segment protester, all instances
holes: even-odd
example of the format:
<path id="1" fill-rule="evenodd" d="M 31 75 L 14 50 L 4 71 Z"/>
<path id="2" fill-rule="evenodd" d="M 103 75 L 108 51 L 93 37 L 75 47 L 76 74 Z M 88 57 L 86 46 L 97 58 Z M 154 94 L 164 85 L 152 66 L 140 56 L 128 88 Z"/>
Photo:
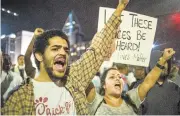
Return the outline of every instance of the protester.
<path id="1" fill-rule="evenodd" d="M 166 62 L 168 62 L 166 66 L 161 68 L 163 68 L 164 72 L 159 75 L 159 79 L 158 80 L 149 92 L 146 97 L 140 108 L 139 114 L 142 115 L 179 115 L 180 113 L 180 87 L 173 82 L 169 79 L 169 75 L 171 70 L 171 59 Z M 147 71 L 149 71 L 155 66 L 155 62 L 161 57 L 162 53 L 163 52 L 157 51 L 153 51 L 151 54 L 150 64 L 148 68 L 149 70 Z"/>
<path id="2" fill-rule="evenodd" d="M 100 32 L 95 35 L 90 46 L 80 59 L 75 62 L 68 68 L 69 50 L 70 48 L 68 39 L 66 35 L 61 31 L 57 30 L 53 30 L 47 31 L 43 33 L 37 37 L 33 48 L 34 52 L 33 52 L 36 59 L 36 63 L 39 70 L 39 75 L 34 79 L 29 79 L 26 84 L 22 86 L 10 96 L 4 107 L 1 110 L 2 114 L 10 115 L 61 115 L 59 114 L 68 115 L 76 115 L 74 114 L 83 115 L 87 115 L 88 113 L 86 96 L 85 91 L 94 76 L 98 71 L 105 58 L 109 57 L 112 52 L 112 46 L 115 41 L 115 37 L 119 26 L 121 21 L 120 18 L 122 12 L 126 6 L 129 0 L 122 0 L 113 14 L 108 21 L 105 26 Z"/>
<path id="3" fill-rule="evenodd" d="M 179 68 L 175 63 L 171 69 L 171 71 L 169 75 L 170 80 L 171 80 L 175 83 L 180 87 L 180 74 L 178 74 L 179 70 Z"/>
<path id="4" fill-rule="evenodd" d="M 4 103 L 7 99 L 8 95 L 11 90 L 17 86 L 21 84 L 22 80 L 21 76 L 20 75 L 16 73 L 11 70 L 11 65 L 12 65 L 10 56 L 6 54 L 3 54 L 2 59 L 2 70 L 0 71 L 1 73 L 1 77 L 0 75 L 1 79 L 1 105 L 2 107 Z"/>
<path id="5" fill-rule="evenodd" d="M 136 81 L 135 81 L 131 84 L 130 89 L 135 88 L 141 83 L 143 82 L 145 77 L 146 77 L 147 73 L 146 75 L 146 68 L 141 66 L 135 66 L 134 69 L 134 76 L 136 79 Z"/>
<path id="6" fill-rule="evenodd" d="M 22 80 L 26 79 L 27 77 L 25 70 L 24 57 L 24 55 L 20 54 L 17 58 L 17 63 L 13 69 L 12 70 L 17 73 L 22 77 Z"/>
<path id="7" fill-rule="evenodd" d="M 146 77 L 144 81 L 135 89 L 128 91 L 126 97 L 124 97 L 124 99 L 120 97 L 122 92 L 123 86 L 123 82 L 121 76 L 121 75 L 117 69 L 113 68 L 111 68 L 104 72 L 104 73 L 101 78 L 102 88 L 100 92 L 102 96 L 101 96 L 97 93 L 96 93 L 94 88 L 91 84 L 88 89 L 89 93 L 86 90 L 87 98 L 87 99 L 89 103 L 89 108 L 90 114 L 101 115 L 135 115 L 135 113 L 146 96 L 148 92 L 154 85 L 158 79 L 160 75 L 160 74 L 164 73 L 163 67 L 167 64 L 167 62 L 175 52 L 172 48 L 168 48 L 170 49 L 165 49 L 163 55 L 159 60 L 156 65 L 152 70 Z M 155 104 L 158 106 L 160 105 Z M 159 97 L 155 98 L 158 99 L 158 98 Z"/>
<path id="8" fill-rule="evenodd" d="M 144 79 L 146 75 L 145 67 L 139 66 L 135 66 L 134 69 L 134 76 L 135 76 L 137 80 Z"/>

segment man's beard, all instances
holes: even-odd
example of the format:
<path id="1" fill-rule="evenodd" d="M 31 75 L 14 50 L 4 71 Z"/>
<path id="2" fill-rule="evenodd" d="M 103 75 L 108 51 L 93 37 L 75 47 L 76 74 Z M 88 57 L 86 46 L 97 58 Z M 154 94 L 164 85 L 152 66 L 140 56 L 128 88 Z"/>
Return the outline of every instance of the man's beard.
<path id="1" fill-rule="evenodd" d="M 48 67 L 47 63 L 45 62 L 44 61 L 44 66 L 47 73 L 50 78 L 56 85 L 60 86 L 64 86 L 66 84 L 68 72 L 68 68 L 66 66 L 66 72 L 65 70 L 64 76 L 60 77 L 57 76 L 53 74 L 53 68 L 52 67 Z"/>

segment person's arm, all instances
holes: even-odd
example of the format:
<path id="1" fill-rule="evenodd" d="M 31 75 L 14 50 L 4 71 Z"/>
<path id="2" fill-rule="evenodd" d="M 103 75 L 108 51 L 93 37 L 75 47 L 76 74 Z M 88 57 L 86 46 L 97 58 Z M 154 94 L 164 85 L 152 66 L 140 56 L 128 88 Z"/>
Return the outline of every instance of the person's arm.
<path id="1" fill-rule="evenodd" d="M 156 82 L 159 78 L 161 74 L 162 70 L 163 69 L 158 68 L 160 67 L 155 66 L 146 77 L 142 83 L 142 84 L 139 85 L 138 89 L 138 93 L 141 101 L 143 101 L 147 94 L 150 89 L 154 86 Z M 166 63 L 168 59 L 170 59 L 175 52 L 172 48 L 167 48 L 169 49 L 165 49 L 163 55 L 158 62 L 159 65 L 164 66 Z"/>
<path id="2" fill-rule="evenodd" d="M 40 28 L 36 28 L 34 32 L 33 38 L 32 39 L 26 51 L 24 61 L 25 59 L 25 70 L 28 77 L 34 78 L 36 72 L 36 68 L 34 68 L 32 64 L 31 59 L 30 60 L 33 50 L 34 41 L 35 41 L 37 36 L 42 33 L 44 32 L 44 30 Z"/>
<path id="3" fill-rule="evenodd" d="M 89 84 L 99 69 L 105 58 L 109 56 L 109 54 L 112 54 L 111 50 L 113 42 L 115 42 L 115 37 L 117 33 L 117 29 L 119 26 L 121 22 L 120 17 L 122 12 L 126 5 L 125 6 L 122 2 L 121 4 L 119 4 L 117 8 L 113 14 L 105 25 L 105 27 L 98 33 L 96 33 L 89 48 L 87 50 L 81 57 L 80 59 L 75 62 L 71 65 L 70 70 L 69 76 L 73 78 L 68 78 L 68 79 L 72 84 L 82 87 L 79 89 L 86 89 Z M 129 1 L 127 0 L 122 0 L 125 1 Z"/>
<path id="4" fill-rule="evenodd" d="M 87 100 L 90 104 L 94 99 L 96 94 L 96 91 L 93 83 L 91 82 L 85 92 L 86 92 Z"/>
<path id="5" fill-rule="evenodd" d="M 115 40 L 115 36 L 117 32 L 117 29 L 120 24 L 120 17 L 122 12 L 125 8 L 129 1 L 130 0 L 122 0 L 119 4 L 117 8 L 113 14 L 108 21 L 104 28 L 104 29 L 101 30 L 101 32 L 96 34 L 93 39 L 90 47 L 90 51 L 86 52 L 83 59 L 83 57 L 79 60 L 81 64 L 79 68 L 80 71 L 82 67 L 86 75 L 81 76 L 84 77 L 79 81 L 82 81 L 84 88 L 85 86 L 87 98 L 88 102 L 92 102 L 94 99 L 96 95 L 95 89 L 92 83 L 90 84 L 91 81 L 94 76 L 99 69 L 104 60 L 110 55 L 108 54 L 112 54 L 111 50 L 113 43 Z"/>

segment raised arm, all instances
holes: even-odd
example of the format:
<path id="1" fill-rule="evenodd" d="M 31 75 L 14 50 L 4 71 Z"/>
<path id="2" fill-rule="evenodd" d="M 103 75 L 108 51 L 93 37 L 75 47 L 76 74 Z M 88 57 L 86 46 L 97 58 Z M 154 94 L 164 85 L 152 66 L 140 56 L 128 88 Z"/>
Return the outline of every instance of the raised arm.
<path id="1" fill-rule="evenodd" d="M 92 102 L 95 97 L 95 89 L 93 85 L 93 83 L 91 83 L 91 81 L 94 76 L 94 75 L 99 69 L 101 65 L 105 58 L 109 57 L 110 55 L 108 54 L 112 54 L 112 52 L 111 50 L 113 46 L 111 45 L 115 45 L 112 43 L 115 42 L 115 36 L 117 32 L 117 29 L 120 24 L 120 17 L 122 12 L 125 8 L 129 1 L 130 0 L 122 0 L 117 7 L 117 8 L 113 14 L 108 21 L 109 22 L 105 25 L 104 29 L 101 30 L 101 32 L 96 34 L 92 41 L 92 43 L 89 49 L 91 50 L 92 54 L 93 63 L 91 60 L 91 62 L 90 69 L 88 73 L 90 74 L 89 77 L 88 77 L 81 79 L 85 81 L 84 79 L 88 80 L 88 84 L 83 86 L 88 86 L 87 90 L 86 88 L 86 93 L 88 102 Z M 86 63 L 88 63 L 87 61 Z M 85 66 L 85 63 L 84 64 Z"/>
<path id="2" fill-rule="evenodd" d="M 121 14 L 127 4 L 129 0 L 122 0 L 124 1 L 120 3 L 115 11 L 108 21 L 105 25 L 105 27 L 98 33 L 96 33 L 89 48 L 87 50 L 81 57 L 81 58 L 71 65 L 70 72 L 69 76 L 73 78 L 68 78 L 68 80 L 75 84 L 79 84 L 85 90 L 90 83 L 92 79 L 99 69 L 105 58 L 109 56 L 112 52 L 111 53 L 111 48 L 114 41 L 115 43 L 115 36 L 117 32 L 117 29 L 120 24 L 121 20 L 120 19 Z"/>
<path id="3" fill-rule="evenodd" d="M 154 67 L 146 77 L 142 84 L 139 85 L 138 92 L 140 93 L 138 93 L 141 100 L 141 101 L 144 100 L 144 99 L 146 96 L 149 90 L 154 86 L 156 82 L 159 78 L 161 74 L 162 70 L 163 69 L 159 68 L 161 66 L 165 66 L 165 65 L 168 59 L 169 60 L 175 52 L 172 48 L 167 48 L 169 49 L 165 49 L 163 55 L 159 60 L 157 63 L 159 66 L 159 67 L 157 66 Z"/>
<path id="4" fill-rule="evenodd" d="M 25 70 L 28 77 L 34 78 L 36 71 L 36 70 L 32 65 L 31 58 L 30 60 L 33 51 L 33 47 L 34 43 L 35 40 L 38 35 L 44 32 L 44 30 L 40 28 L 36 28 L 34 32 L 34 33 L 33 37 L 26 51 L 25 56 L 25 60 L 24 58 L 25 62 Z"/>

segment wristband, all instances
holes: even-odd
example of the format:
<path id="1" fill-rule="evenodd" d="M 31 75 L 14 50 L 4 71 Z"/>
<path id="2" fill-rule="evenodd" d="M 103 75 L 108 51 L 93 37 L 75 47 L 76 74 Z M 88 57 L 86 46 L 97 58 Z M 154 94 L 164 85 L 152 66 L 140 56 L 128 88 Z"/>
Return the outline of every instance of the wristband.
<path id="1" fill-rule="evenodd" d="M 163 69 L 161 70 L 165 69 L 165 67 L 161 65 L 158 63 L 157 62 L 156 66 L 161 69 Z"/>

